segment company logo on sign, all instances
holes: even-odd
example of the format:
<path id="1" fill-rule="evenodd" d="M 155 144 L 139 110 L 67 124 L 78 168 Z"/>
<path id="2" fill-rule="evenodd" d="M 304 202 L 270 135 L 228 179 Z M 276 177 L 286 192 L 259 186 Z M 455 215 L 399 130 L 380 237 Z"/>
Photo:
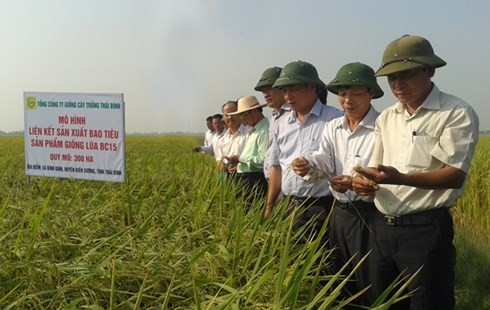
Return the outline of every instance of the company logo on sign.
<path id="1" fill-rule="evenodd" d="M 37 107 L 36 103 L 37 103 L 36 97 L 29 96 L 27 97 L 26 98 L 26 109 L 33 110 L 35 110 Z"/>

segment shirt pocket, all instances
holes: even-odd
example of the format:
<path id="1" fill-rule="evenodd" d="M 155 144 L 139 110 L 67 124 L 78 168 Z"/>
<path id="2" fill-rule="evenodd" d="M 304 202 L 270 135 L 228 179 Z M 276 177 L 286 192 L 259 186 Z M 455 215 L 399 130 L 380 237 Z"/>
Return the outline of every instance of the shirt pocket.
<path id="1" fill-rule="evenodd" d="M 435 137 L 425 136 L 412 136 L 412 141 L 411 146 L 408 153 L 408 158 L 407 163 L 409 167 L 417 168 L 418 170 L 422 170 L 426 169 L 430 167 L 433 159 L 431 153 L 434 147 L 439 140 L 439 139 Z"/>
<path id="2" fill-rule="evenodd" d="M 306 147 L 307 151 L 308 155 L 309 155 L 318 150 L 320 146 L 321 138 L 322 137 L 313 137 L 308 140 L 307 149 Z"/>

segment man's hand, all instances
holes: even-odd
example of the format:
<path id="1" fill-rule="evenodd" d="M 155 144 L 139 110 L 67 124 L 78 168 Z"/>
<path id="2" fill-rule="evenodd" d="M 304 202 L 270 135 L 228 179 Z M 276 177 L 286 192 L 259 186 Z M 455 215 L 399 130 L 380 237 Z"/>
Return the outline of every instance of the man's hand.
<path id="1" fill-rule="evenodd" d="M 355 171 L 361 175 L 373 181 L 378 184 L 402 184 L 402 179 L 404 174 L 400 173 L 396 168 L 390 166 L 378 165 L 375 169 L 373 168 L 366 169 L 362 168 L 356 168 Z"/>
<path id="2" fill-rule="evenodd" d="M 347 175 L 338 175 L 340 176 L 335 176 L 330 179 L 330 184 L 332 188 L 336 191 L 341 193 L 345 193 L 347 190 L 352 189 L 352 177 Z"/>
<path id="3" fill-rule="evenodd" d="M 309 171 L 311 167 L 310 166 L 307 160 L 303 157 L 299 157 L 295 159 L 291 162 L 291 164 L 292 170 L 298 175 L 302 177 L 304 177 Z"/>
<path id="4" fill-rule="evenodd" d="M 272 214 L 273 208 L 275 206 L 271 205 L 268 205 L 264 214 L 264 219 L 266 219 Z"/>
<path id="5" fill-rule="evenodd" d="M 231 167 L 236 167 L 238 165 L 239 161 L 239 157 L 237 155 L 234 155 L 230 156 L 226 157 L 226 158 L 229 162 L 231 165 Z"/>
<path id="6" fill-rule="evenodd" d="M 357 175 L 352 178 L 352 187 L 354 191 L 355 189 L 356 194 L 360 196 L 374 196 L 376 192 L 379 188 L 377 184 L 373 181 L 361 175 Z"/>
<path id="7" fill-rule="evenodd" d="M 466 177 L 466 173 L 460 169 L 446 165 L 445 165 L 440 168 L 422 172 L 401 173 L 395 167 L 379 165 L 375 168 L 364 169 L 360 168 L 353 169 L 358 173 L 378 184 L 388 184 L 403 185 L 427 189 L 436 189 L 459 188 L 463 185 Z"/>

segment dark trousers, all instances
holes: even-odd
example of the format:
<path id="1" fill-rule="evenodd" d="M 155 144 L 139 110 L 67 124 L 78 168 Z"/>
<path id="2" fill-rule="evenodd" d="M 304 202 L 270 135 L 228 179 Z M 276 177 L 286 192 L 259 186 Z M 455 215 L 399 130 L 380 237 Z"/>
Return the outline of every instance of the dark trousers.
<path id="1" fill-rule="evenodd" d="M 314 219 L 313 223 L 309 227 L 304 235 L 306 239 L 312 236 L 318 235 L 323 225 L 328 219 L 332 206 L 333 200 L 334 200 L 333 196 L 311 197 L 306 197 L 290 196 L 289 198 L 291 202 L 286 212 L 286 217 L 296 211 L 293 227 L 293 231 L 297 231 L 306 224 Z M 325 233 L 322 238 L 322 243 L 324 244 L 328 242 L 328 233 Z"/>
<path id="2" fill-rule="evenodd" d="M 251 203 L 255 197 L 262 198 L 266 196 L 268 188 L 268 184 L 263 172 L 253 172 L 249 173 L 236 173 L 237 180 L 241 188 L 245 193 L 248 202 Z"/>
<path id="3" fill-rule="evenodd" d="M 409 286 L 410 291 L 416 290 L 409 299 L 393 305 L 391 309 L 453 309 L 455 303 L 454 296 L 454 269 L 456 252 L 453 243 L 453 221 L 448 209 L 444 208 L 421 212 L 416 214 L 398 217 L 386 216 L 377 211 L 373 227 L 374 242 L 376 246 L 370 258 L 370 271 L 373 281 L 373 292 L 378 296 L 389 286 L 402 271 L 412 276 L 420 267 L 422 269 Z"/>
<path id="4" fill-rule="evenodd" d="M 354 201 L 351 203 L 342 203 L 335 201 L 330 220 L 329 236 L 331 245 L 335 249 L 333 255 L 333 264 L 334 272 L 339 272 L 353 256 L 354 258 L 343 272 L 344 275 L 348 275 L 353 269 L 368 252 L 372 250 L 373 245 L 371 233 L 376 209 L 374 203 L 359 201 Z M 371 285 L 371 281 L 369 264 L 370 254 L 345 287 L 347 292 L 344 294 L 352 295 L 366 288 Z M 376 299 L 371 289 L 369 289 L 356 299 L 356 303 L 365 306 L 369 306 L 373 304 Z"/>

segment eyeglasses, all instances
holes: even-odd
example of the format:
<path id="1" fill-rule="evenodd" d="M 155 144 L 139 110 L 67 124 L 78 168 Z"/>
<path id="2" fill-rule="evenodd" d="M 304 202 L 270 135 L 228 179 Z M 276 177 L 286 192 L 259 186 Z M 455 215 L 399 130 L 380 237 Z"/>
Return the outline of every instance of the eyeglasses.
<path id="1" fill-rule="evenodd" d="M 251 111 L 247 111 L 245 112 L 244 112 L 240 114 L 239 113 L 239 117 L 242 121 Z"/>

